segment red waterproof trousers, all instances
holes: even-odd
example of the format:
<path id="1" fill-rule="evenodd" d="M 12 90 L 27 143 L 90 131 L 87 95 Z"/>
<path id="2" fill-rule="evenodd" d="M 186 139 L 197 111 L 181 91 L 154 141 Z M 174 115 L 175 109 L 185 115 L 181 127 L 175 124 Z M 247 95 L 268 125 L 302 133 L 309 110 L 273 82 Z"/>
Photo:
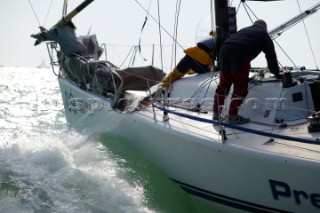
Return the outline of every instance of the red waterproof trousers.
<path id="1" fill-rule="evenodd" d="M 229 107 L 229 116 L 234 116 L 238 115 L 238 109 L 241 105 L 248 92 L 248 85 L 250 65 L 250 59 L 246 51 L 240 47 L 233 45 L 225 45 L 221 47 L 220 58 L 220 64 L 221 68 L 219 85 L 217 87 L 216 92 L 214 98 L 214 104 L 213 113 L 219 113 L 219 107 L 224 106 L 224 99 L 228 94 L 232 85 L 234 86 L 230 104 Z"/>

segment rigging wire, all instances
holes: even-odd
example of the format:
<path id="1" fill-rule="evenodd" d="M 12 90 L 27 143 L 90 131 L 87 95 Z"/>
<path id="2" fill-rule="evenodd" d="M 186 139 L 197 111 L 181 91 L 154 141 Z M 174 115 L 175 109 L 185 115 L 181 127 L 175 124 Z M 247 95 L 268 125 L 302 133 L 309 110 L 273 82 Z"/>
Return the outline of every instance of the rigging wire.
<path id="1" fill-rule="evenodd" d="M 146 13 L 145 19 L 140 32 L 138 46 L 139 53 L 141 57 L 142 57 L 144 61 L 148 61 L 147 60 L 146 58 L 142 56 L 141 49 L 141 41 L 142 33 L 144 29 L 144 27 L 145 27 L 148 20 L 149 12 L 151 4 L 151 0 L 149 0 L 149 4 L 148 9 Z"/>
<path id="2" fill-rule="evenodd" d="M 159 0 L 157 0 L 158 16 L 158 27 L 159 33 L 160 49 L 161 64 L 161 68 L 163 71 L 163 56 L 162 41 L 162 35 L 161 30 L 162 26 L 161 28 L 160 15 L 160 5 Z"/>
<path id="3" fill-rule="evenodd" d="M 50 13 L 53 1 L 54 0 L 51 0 L 50 5 L 47 12 L 46 17 L 42 26 L 45 26 L 49 13 Z"/>
<path id="4" fill-rule="evenodd" d="M 259 19 L 255 14 L 251 8 L 250 8 L 246 2 L 243 2 L 242 4 L 252 24 L 253 24 L 253 20 L 250 15 L 249 12 L 250 11 L 255 18 L 258 19 Z M 281 50 L 283 53 L 293 65 L 293 66 L 297 66 L 296 65 L 294 62 L 287 53 L 280 45 L 276 40 L 275 37 L 273 40 Z M 279 61 L 278 63 L 280 64 Z"/>
<path id="5" fill-rule="evenodd" d="M 244 2 L 242 4 L 252 24 L 253 22 L 253 20 L 250 15 L 248 11 L 248 7 L 249 8 L 247 4 Z M 250 9 L 250 11 L 251 11 L 251 10 Z"/>
<path id="6" fill-rule="evenodd" d="M 314 52 L 312 47 L 309 35 L 304 19 L 302 21 L 303 23 L 307 38 L 308 42 L 313 58 L 313 59 L 315 63 L 315 66 L 318 70 L 318 67 Z M 297 0 L 297 2 L 299 9 L 300 13 L 302 12 L 301 7 L 299 1 L 300 0 Z"/>
<path id="7" fill-rule="evenodd" d="M 177 50 L 177 45 L 175 41 L 177 40 L 178 34 L 178 24 L 180 11 L 181 5 L 181 0 L 177 0 L 176 3 L 175 19 L 174 28 L 174 36 L 173 34 L 174 40 L 173 38 L 172 53 L 173 53 L 172 56 L 171 67 L 175 67 L 177 63 L 176 64 Z"/>
<path id="8" fill-rule="evenodd" d="M 236 14 L 238 14 L 241 4 L 241 2 L 239 2 L 239 4 L 236 10 Z"/>
<path id="9" fill-rule="evenodd" d="M 216 70 L 213 70 L 210 74 L 210 72 L 208 73 L 209 77 L 209 82 L 207 86 L 206 93 L 205 91 L 204 96 L 200 104 L 200 101 L 197 106 L 199 110 L 201 109 L 205 101 L 203 100 L 206 98 L 210 88 L 212 81 L 216 81 L 216 79 L 214 79 L 215 74 L 214 71 Z M 211 32 L 213 32 L 214 26 L 214 17 L 213 13 L 214 13 L 213 7 L 214 9 L 213 1 L 211 0 L 210 3 L 210 8 L 211 28 Z M 215 47 L 215 51 L 216 59 L 218 53 L 216 48 Z M 213 34 L 212 36 L 210 32 L 211 39 L 214 39 Z M 214 64 L 215 58 L 212 57 L 212 60 Z M 198 87 L 198 91 L 200 88 L 201 87 Z M 196 94 L 195 92 L 194 94 Z"/>
<path id="10" fill-rule="evenodd" d="M 139 0 L 135 0 L 136 3 L 146 12 L 148 12 L 148 15 L 159 25 L 159 29 L 160 27 L 170 38 L 174 39 L 174 38 L 160 23 L 160 21 L 159 21 L 150 14 L 138 1 Z M 183 47 L 179 42 L 175 40 L 175 41 L 179 47 L 183 49 Z M 158 4 L 159 6 L 159 2 L 158 0 Z M 158 12 L 159 14 L 159 11 Z"/>
<path id="11" fill-rule="evenodd" d="M 282 51 L 284 55 L 285 53 L 285 56 L 289 59 L 287 60 L 291 60 L 289 61 L 294 65 L 292 66 L 296 67 L 296 64 L 294 62 L 287 53 L 280 45 L 276 40 L 276 39 L 273 40 Z"/>
<path id="12" fill-rule="evenodd" d="M 136 57 L 138 51 L 138 47 L 136 45 L 133 49 L 134 54 L 131 55 L 131 59 L 129 60 L 132 62 L 129 63 L 129 67 L 134 65 Z"/>
<path id="13" fill-rule="evenodd" d="M 41 25 L 37 15 L 31 2 L 29 1 L 31 0 L 28 0 L 30 6 L 37 21 L 39 25 L 40 27 Z"/>
<path id="14" fill-rule="evenodd" d="M 137 50 L 137 46 L 132 46 L 129 51 L 127 55 L 126 55 L 124 60 L 122 62 L 119 67 L 122 67 L 129 57 L 130 55 L 131 57 L 131 58 L 128 63 L 128 67 L 134 63 L 132 60 L 132 57 L 135 58 L 135 57 Z M 135 55 L 133 56 L 131 55 Z"/>
<path id="15" fill-rule="evenodd" d="M 253 11 L 246 3 L 244 3 L 246 8 L 249 9 L 253 16 L 257 19 L 259 18 L 257 16 Z M 252 21 L 252 23 L 253 23 L 253 22 Z"/>
<path id="16" fill-rule="evenodd" d="M 51 10 L 53 2 L 53 0 L 51 0 L 46 16 L 44 20 L 44 23 L 41 25 L 41 24 L 37 15 L 37 13 L 36 13 L 34 8 L 30 0 L 28 0 L 30 6 L 37 21 L 39 26 L 43 26 L 45 26 L 46 22 Z"/>

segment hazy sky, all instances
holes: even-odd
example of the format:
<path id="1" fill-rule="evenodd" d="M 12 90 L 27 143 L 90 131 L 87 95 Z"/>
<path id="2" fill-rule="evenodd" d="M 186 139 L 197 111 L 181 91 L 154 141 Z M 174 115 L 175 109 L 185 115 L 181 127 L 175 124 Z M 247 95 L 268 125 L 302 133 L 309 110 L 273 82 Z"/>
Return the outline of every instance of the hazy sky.
<path id="1" fill-rule="evenodd" d="M 87 34 L 91 27 L 91 33 L 97 34 L 98 42 L 107 44 L 108 58 L 116 64 L 120 65 L 129 52 L 131 45 L 137 45 L 139 40 L 140 32 L 146 13 L 136 1 L 149 10 L 153 17 L 158 20 L 157 1 L 152 0 L 149 8 L 149 0 L 96 0 L 72 20 L 77 26 L 77 35 Z M 38 66 L 44 59 L 48 64 L 49 60 L 45 44 L 33 47 L 34 39 L 29 36 L 38 32 L 39 24 L 31 8 L 28 0 L 3 0 L 0 4 L 0 26 L 1 30 L 0 39 L 0 65 L 13 66 Z M 196 44 L 197 31 L 199 26 L 205 26 L 210 30 L 210 19 L 203 21 L 210 12 L 210 0 L 182 0 L 179 16 L 178 27 L 178 41 L 184 48 Z M 298 66 L 304 65 L 313 69 L 316 65 L 311 54 L 303 23 L 301 21 L 298 25 L 284 33 L 277 41 L 286 52 Z M 269 29 L 276 27 L 299 13 L 298 0 L 286 0 L 275 2 L 246 2 L 258 17 L 267 21 Z M 61 17 L 63 0 L 30 0 L 40 23 L 48 28 L 55 24 Z M 319 25 L 320 17 L 320 11 L 306 19 L 305 23 L 318 65 L 320 61 L 320 29 Z M 160 20 L 162 26 L 172 35 L 174 30 L 174 25 L 176 6 L 176 0 L 160 0 Z M 158 25 L 150 16 L 141 37 L 143 45 L 159 44 Z M 244 8 L 240 7 L 238 20 L 238 29 L 250 25 L 250 20 L 246 14 Z M 299 0 L 302 10 L 306 10 L 320 1 L 316 0 Z M 278 46 L 276 46 L 279 62 L 285 65 L 292 65 L 282 52 Z M 142 56 L 147 59 L 146 64 L 150 64 L 152 59 L 148 51 L 152 46 L 142 47 Z M 162 30 L 162 44 L 173 45 L 172 39 Z M 171 53 L 165 53 L 162 58 L 165 62 L 165 67 L 171 67 Z M 267 66 L 263 55 L 252 63 L 257 66 Z M 74 9 L 83 0 L 69 0 L 69 10 Z M 178 46 L 177 51 L 178 59 L 183 55 L 182 48 Z M 233 6 L 238 7 L 239 0 L 233 0 Z M 159 63 L 161 57 L 156 57 L 155 63 Z M 141 61 L 142 57 L 138 54 L 136 57 Z M 168 45 L 167 49 L 172 50 Z"/>

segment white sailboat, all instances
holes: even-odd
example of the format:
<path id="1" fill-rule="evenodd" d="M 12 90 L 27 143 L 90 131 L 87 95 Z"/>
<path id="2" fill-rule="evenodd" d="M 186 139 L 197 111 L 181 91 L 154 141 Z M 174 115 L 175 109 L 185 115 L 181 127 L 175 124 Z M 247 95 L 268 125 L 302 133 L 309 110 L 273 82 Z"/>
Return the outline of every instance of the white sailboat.
<path id="1" fill-rule="evenodd" d="M 251 122 L 240 126 L 233 125 L 220 120 L 212 120 L 212 100 L 217 85 L 218 71 L 211 74 L 201 74 L 185 77 L 174 83 L 170 92 L 170 97 L 154 100 L 147 97 L 151 94 L 150 88 L 156 78 L 143 78 L 145 85 L 139 88 L 137 83 L 128 85 L 133 80 L 119 75 L 120 70 L 108 61 L 99 61 L 97 56 L 99 47 L 94 36 L 88 38 L 92 43 L 92 58 L 84 62 L 109 74 L 109 90 L 104 93 L 100 90 L 95 90 L 93 86 L 100 83 L 96 75 L 89 90 L 80 89 L 77 84 L 57 73 L 65 110 L 66 118 L 71 127 L 89 133 L 112 133 L 128 138 L 144 151 L 167 175 L 191 196 L 209 204 L 218 212 L 320 212 L 320 74 L 319 70 L 288 68 L 283 82 L 274 79 L 267 69 L 252 69 L 251 80 L 248 86 L 249 92 L 240 110 L 243 116 L 250 118 Z M 318 10 L 320 3 L 312 8 L 270 32 L 274 36 Z M 56 46 L 48 41 L 47 46 L 53 68 L 59 67 L 55 57 Z M 222 10 L 230 8 L 227 1 L 217 1 L 215 7 L 216 15 Z M 222 110 L 226 111 L 229 104 Z M 218 40 L 220 35 L 218 30 Z"/>

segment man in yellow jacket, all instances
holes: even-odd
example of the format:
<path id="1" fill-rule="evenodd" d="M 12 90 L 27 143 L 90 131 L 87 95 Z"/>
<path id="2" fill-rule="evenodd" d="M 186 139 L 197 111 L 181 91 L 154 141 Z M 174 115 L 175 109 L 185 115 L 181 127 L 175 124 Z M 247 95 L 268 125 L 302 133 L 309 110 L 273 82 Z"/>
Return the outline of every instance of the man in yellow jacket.
<path id="1" fill-rule="evenodd" d="M 211 32 L 210 34 L 212 37 L 197 43 L 197 45 L 184 50 L 186 55 L 182 58 L 172 72 L 167 75 L 160 83 L 160 87 L 167 89 L 172 83 L 181 78 L 187 73 L 191 74 L 198 73 L 202 73 L 209 72 L 214 70 L 214 61 L 216 57 L 215 50 L 215 32 Z"/>

